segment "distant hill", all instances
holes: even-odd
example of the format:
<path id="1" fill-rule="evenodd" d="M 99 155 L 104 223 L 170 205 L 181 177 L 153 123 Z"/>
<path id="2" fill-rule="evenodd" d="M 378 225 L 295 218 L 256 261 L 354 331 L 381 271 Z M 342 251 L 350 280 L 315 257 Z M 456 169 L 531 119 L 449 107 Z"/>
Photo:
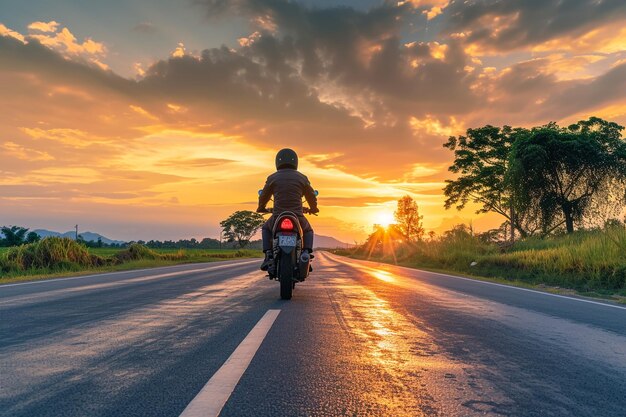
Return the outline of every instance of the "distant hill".
<path id="1" fill-rule="evenodd" d="M 329 249 L 344 248 L 350 248 L 354 246 L 354 244 L 349 244 L 338 240 L 332 237 L 325 236 L 321 235 L 316 235 L 315 237 L 314 244 L 315 248 L 325 248 Z"/>
<path id="2" fill-rule="evenodd" d="M 96 242 L 100 237 L 103 243 L 108 245 L 113 243 L 116 244 L 121 244 L 125 243 L 124 241 L 114 240 L 108 238 L 97 233 L 91 232 L 79 232 L 85 241 L 92 241 Z M 42 238 L 51 236 L 60 237 L 67 237 L 72 239 L 76 236 L 74 231 L 70 231 L 63 233 L 42 229 L 32 230 Z"/>
<path id="3" fill-rule="evenodd" d="M 349 248 L 354 247 L 354 244 L 349 244 L 338 240 L 332 237 L 325 236 L 316 234 L 314 242 L 314 249 L 322 248 L 327 249 L 345 248 Z M 247 248 L 252 249 L 262 249 L 262 241 L 259 239 L 250 242 Z M 236 247 L 236 244 L 231 244 L 235 247 Z M 225 245 L 231 245 L 230 243 Z"/>

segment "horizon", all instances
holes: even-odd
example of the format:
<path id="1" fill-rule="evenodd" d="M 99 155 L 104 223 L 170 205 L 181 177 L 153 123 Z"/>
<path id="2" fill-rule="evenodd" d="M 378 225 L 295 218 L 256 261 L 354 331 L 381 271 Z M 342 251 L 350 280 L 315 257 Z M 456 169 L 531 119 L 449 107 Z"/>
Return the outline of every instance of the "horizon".
<path id="1" fill-rule="evenodd" d="M 128 243 L 131 242 L 137 242 L 141 241 L 148 242 L 152 240 L 157 241 L 166 241 L 170 240 L 173 241 L 196 239 L 198 242 L 205 238 L 220 241 L 220 236 L 215 237 L 211 236 L 191 236 L 173 239 L 147 239 L 139 238 L 129 240 L 117 239 L 117 238 L 105 235 L 97 231 L 90 230 L 82 231 L 79 228 L 78 234 L 81 236 L 88 233 L 98 235 L 111 241 Z M 61 231 L 55 230 L 51 230 L 48 228 L 27 228 L 29 232 L 35 232 L 40 231 L 56 233 L 63 235 L 68 234 L 74 234 L 76 230 Z M 331 236 L 317 234 L 318 237 L 334 239 L 343 244 L 352 245 L 355 243 L 342 241 Z M 250 242 L 260 241 L 262 236 L 258 233 L 251 238 Z"/>
<path id="2" fill-rule="evenodd" d="M 0 223 L 50 230 L 71 229 L 76 223 L 114 240 L 176 240 L 219 235 L 219 222 L 236 210 L 255 210 L 258 190 L 274 170 L 274 154 L 282 147 L 293 147 L 300 156 L 300 169 L 319 191 L 320 217 L 310 217 L 315 232 L 347 243 L 364 240 L 376 222 L 388 221 L 399 198 L 408 194 L 418 202 L 426 230 L 441 232 L 463 222 L 483 231 L 498 226 L 505 220 L 494 214 L 475 214 L 474 203 L 461 211 L 443 209 L 445 180 L 455 177 L 448 170 L 454 155 L 442 146 L 449 137 L 486 124 L 531 127 L 554 121 L 564 126 L 593 115 L 626 125 L 626 3 L 620 0 L 555 2 L 463 2 L 442 0 L 384 1 L 177 1 L 154 5 L 147 1 L 75 4 L 67 0 L 52 3 L 39 0 L 6 5 L 0 23 L 0 82 L 5 98 L 0 106 Z"/>

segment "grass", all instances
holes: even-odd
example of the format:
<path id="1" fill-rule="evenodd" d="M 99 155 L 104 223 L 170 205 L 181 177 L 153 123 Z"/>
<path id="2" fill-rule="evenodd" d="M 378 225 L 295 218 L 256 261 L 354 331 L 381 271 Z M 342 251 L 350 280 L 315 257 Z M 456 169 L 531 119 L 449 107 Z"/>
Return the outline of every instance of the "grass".
<path id="1" fill-rule="evenodd" d="M 432 242 L 424 242 L 410 246 L 400 245 L 391 250 L 382 251 L 378 246 L 372 253 L 364 247 L 351 251 L 339 251 L 338 253 L 362 259 L 368 259 L 419 268 L 458 273 L 475 277 L 489 278 L 498 281 L 562 292 L 566 289 L 573 290 L 582 295 L 611 298 L 626 302 L 626 228 L 622 226 L 613 226 L 603 230 L 583 231 L 572 234 L 541 239 L 533 238 L 518 242 L 505 250 L 495 244 L 484 242 L 468 233 L 456 233 Z"/>
<path id="2" fill-rule="evenodd" d="M 221 260 L 254 257 L 260 257 L 262 252 L 254 250 L 205 250 L 197 249 L 175 250 L 170 249 L 156 250 L 150 249 L 142 245 L 134 244 L 125 249 L 107 248 L 88 248 L 70 239 L 52 237 L 43 239 L 39 242 L 10 248 L 0 248 L 0 283 L 78 275 L 88 273 L 106 272 L 166 266 L 184 263 L 209 262 Z"/>

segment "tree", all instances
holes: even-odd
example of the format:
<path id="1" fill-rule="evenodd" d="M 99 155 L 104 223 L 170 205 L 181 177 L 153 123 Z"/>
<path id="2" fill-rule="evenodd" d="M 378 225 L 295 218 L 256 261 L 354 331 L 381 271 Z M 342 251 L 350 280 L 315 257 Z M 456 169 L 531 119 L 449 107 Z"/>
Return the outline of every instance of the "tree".
<path id="1" fill-rule="evenodd" d="M 514 240 L 516 229 L 523 238 L 529 234 L 529 227 L 525 227 L 526 213 L 516 211 L 516 201 L 511 188 L 507 183 L 507 174 L 509 167 L 509 157 L 513 145 L 520 136 L 526 133 L 526 129 L 507 126 L 501 128 L 489 125 L 483 127 L 467 130 L 466 136 L 450 137 L 444 147 L 454 151 L 454 163 L 449 167 L 449 171 L 460 174 L 455 180 L 446 180 L 444 191 L 446 197 L 445 208 L 448 209 L 455 205 L 458 210 L 463 209 L 469 201 L 479 204 L 478 213 L 494 212 L 500 214 L 512 225 L 510 238 Z"/>
<path id="2" fill-rule="evenodd" d="M 575 224 L 596 217 L 601 217 L 601 211 L 616 217 L 622 209 L 626 200 L 626 143 L 621 137 L 622 126 L 593 117 L 587 120 L 562 128 L 553 123 L 534 129 L 516 142 L 512 150 L 511 159 L 510 182 L 515 189 L 521 204 L 537 206 L 540 210 L 543 226 L 564 224 L 568 233 L 573 233 Z"/>
<path id="3" fill-rule="evenodd" d="M 29 232 L 26 236 L 26 243 L 33 243 L 37 242 L 41 239 L 39 235 L 37 233 L 33 232 Z"/>
<path id="4" fill-rule="evenodd" d="M 397 226 L 405 238 L 407 242 L 413 242 L 421 240 L 424 233 L 424 229 L 422 225 L 423 216 L 419 216 L 419 209 L 417 204 L 411 197 L 407 195 L 398 200 L 397 209 L 394 213 L 394 216 L 397 222 Z"/>
<path id="5" fill-rule="evenodd" d="M 4 226 L 0 228 L 0 232 L 4 235 L 4 239 L 2 241 L 4 246 L 17 246 L 23 244 L 25 240 L 25 237 L 29 229 L 17 226 Z"/>
<path id="6" fill-rule="evenodd" d="M 265 220 L 261 214 L 250 211 L 237 211 L 221 222 L 220 223 L 224 235 L 229 242 L 235 242 L 235 240 L 242 249 L 244 247 L 249 243 L 251 238 L 261 227 L 264 224 Z"/>

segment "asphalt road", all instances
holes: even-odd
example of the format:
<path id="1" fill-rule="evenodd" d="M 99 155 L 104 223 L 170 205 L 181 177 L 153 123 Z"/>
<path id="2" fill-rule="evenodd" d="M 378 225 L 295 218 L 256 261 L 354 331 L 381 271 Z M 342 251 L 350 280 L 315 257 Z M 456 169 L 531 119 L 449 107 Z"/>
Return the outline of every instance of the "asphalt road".
<path id="1" fill-rule="evenodd" d="M 0 286 L 0 416 L 179 416 L 269 310 L 281 310 L 222 410 L 220 416 L 555 416 L 626 417 L 626 308 L 391 266 L 351 260 L 318 252 L 314 272 L 307 282 L 297 286 L 292 301 L 280 301 L 278 284 L 265 279 L 257 268 L 258 260 L 189 265 L 24 284 Z"/>

